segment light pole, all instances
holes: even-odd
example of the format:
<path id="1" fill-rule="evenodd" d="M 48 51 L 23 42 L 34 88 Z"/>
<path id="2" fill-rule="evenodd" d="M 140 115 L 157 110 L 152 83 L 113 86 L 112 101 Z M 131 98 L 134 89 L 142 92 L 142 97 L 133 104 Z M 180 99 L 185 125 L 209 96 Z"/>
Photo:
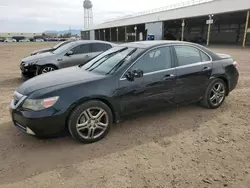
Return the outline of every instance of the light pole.
<path id="1" fill-rule="evenodd" d="M 118 32 L 119 30 L 117 27 L 116 29 L 117 39 L 117 43 L 119 40 Z"/>
<path id="2" fill-rule="evenodd" d="M 103 30 L 104 36 L 104 41 L 106 41 L 105 30 L 106 29 Z"/>
<path id="3" fill-rule="evenodd" d="M 207 20 L 208 27 L 207 40 L 207 47 L 209 45 L 210 39 L 211 26 L 213 23 L 213 19 L 211 18 L 215 15 L 209 15 L 208 18 L 209 16 L 209 20 Z"/>
<path id="4" fill-rule="evenodd" d="M 135 42 L 137 39 L 137 26 L 134 27 L 135 35 Z"/>

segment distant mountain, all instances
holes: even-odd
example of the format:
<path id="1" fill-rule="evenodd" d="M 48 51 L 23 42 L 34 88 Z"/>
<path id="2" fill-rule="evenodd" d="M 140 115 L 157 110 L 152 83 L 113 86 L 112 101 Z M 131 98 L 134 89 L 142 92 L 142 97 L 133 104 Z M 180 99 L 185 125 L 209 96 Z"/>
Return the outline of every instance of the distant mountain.
<path id="1" fill-rule="evenodd" d="M 57 35 L 61 35 L 66 34 L 70 32 L 71 32 L 72 35 L 77 35 L 75 34 L 80 35 L 81 31 L 80 29 L 72 29 L 70 30 L 63 30 L 61 31 L 49 30 L 42 32 L 46 34 L 47 33 L 57 33 Z"/>

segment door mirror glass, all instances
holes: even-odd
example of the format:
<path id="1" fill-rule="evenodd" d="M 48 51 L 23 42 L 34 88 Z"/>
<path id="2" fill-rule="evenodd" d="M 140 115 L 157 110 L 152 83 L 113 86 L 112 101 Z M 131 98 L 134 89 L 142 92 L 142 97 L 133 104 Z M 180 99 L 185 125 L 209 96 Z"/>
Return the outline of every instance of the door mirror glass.
<path id="1" fill-rule="evenodd" d="M 139 69 L 135 69 L 137 70 L 130 71 L 125 74 L 126 79 L 130 81 L 134 81 L 134 78 L 139 78 L 143 77 L 143 71 Z"/>
<path id="2" fill-rule="evenodd" d="M 66 56 L 70 56 L 73 55 L 73 51 L 68 51 L 66 54 Z"/>

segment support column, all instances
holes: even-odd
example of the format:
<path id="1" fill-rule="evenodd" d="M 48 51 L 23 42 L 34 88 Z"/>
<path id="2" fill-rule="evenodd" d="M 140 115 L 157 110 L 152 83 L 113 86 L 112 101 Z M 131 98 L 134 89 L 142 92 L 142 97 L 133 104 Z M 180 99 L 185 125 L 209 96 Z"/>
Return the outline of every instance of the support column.
<path id="1" fill-rule="evenodd" d="M 98 35 L 100 41 L 101 39 L 100 30 L 98 30 L 99 37 Z"/>
<path id="2" fill-rule="evenodd" d="M 185 20 L 183 18 L 182 22 L 181 27 L 182 25 L 182 28 L 181 41 L 185 40 L 184 39 L 184 34 L 185 24 Z"/>
<path id="3" fill-rule="evenodd" d="M 127 27 L 125 25 L 125 42 L 127 42 Z"/>
<path id="4" fill-rule="evenodd" d="M 134 27 L 135 35 L 135 41 L 137 41 L 137 26 Z"/>
<path id="5" fill-rule="evenodd" d="M 119 29 L 117 28 L 116 30 L 117 42 L 119 41 L 119 34 L 118 36 Z"/>
<path id="6" fill-rule="evenodd" d="M 245 30 L 244 35 L 243 42 L 242 46 L 245 47 L 247 35 L 248 26 L 250 14 L 250 10 L 248 10 L 246 20 L 245 26 Z"/>
<path id="7" fill-rule="evenodd" d="M 110 27 L 110 43 L 112 40 L 112 32 Z"/>
<path id="8" fill-rule="evenodd" d="M 209 45 L 210 39 L 211 26 L 213 21 L 212 19 L 213 15 L 209 15 L 209 19 L 207 25 L 208 23 L 208 27 L 207 38 L 207 47 Z"/>
<path id="9" fill-rule="evenodd" d="M 103 31 L 104 37 L 104 41 L 106 41 L 106 37 L 105 28 Z"/>

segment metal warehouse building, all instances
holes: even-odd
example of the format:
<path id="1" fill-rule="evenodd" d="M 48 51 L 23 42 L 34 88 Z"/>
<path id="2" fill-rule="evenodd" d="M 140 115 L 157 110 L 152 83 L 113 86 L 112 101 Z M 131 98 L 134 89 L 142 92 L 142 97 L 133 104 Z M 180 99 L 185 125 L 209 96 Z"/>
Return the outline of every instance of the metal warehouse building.
<path id="1" fill-rule="evenodd" d="M 149 11 L 123 17 L 94 26 L 90 29 L 82 32 L 82 39 L 92 39 L 109 41 L 126 42 L 146 39 L 147 34 L 151 34 L 154 35 L 156 40 L 166 39 L 177 40 L 183 40 L 195 42 L 200 42 L 214 44 L 239 44 L 241 45 L 250 44 L 250 30 L 249 26 L 250 14 L 249 10 L 250 8 L 250 0 L 193 0 Z"/>

